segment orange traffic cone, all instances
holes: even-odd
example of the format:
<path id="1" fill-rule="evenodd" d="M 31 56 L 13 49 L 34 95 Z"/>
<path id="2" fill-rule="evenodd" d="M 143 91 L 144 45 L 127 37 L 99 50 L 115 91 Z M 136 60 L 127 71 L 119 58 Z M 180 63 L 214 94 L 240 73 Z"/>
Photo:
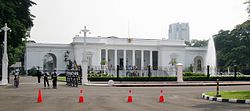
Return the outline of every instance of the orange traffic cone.
<path id="1" fill-rule="evenodd" d="M 84 103 L 83 90 L 81 89 L 80 91 L 79 102 L 80 103 Z"/>
<path id="2" fill-rule="evenodd" d="M 163 94 L 163 90 L 161 90 L 160 93 L 159 101 L 160 103 L 164 103 L 165 102 Z"/>
<path id="3" fill-rule="evenodd" d="M 40 89 L 39 88 L 38 96 L 37 103 L 42 103 L 42 94 Z"/>
<path id="4" fill-rule="evenodd" d="M 132 92 L 133 91 L 129 90 L 129 94 L 127 102 L 130 103 L 132 103 L 133 99 L 132 98 L 132 93 L 131 95 Z"/>

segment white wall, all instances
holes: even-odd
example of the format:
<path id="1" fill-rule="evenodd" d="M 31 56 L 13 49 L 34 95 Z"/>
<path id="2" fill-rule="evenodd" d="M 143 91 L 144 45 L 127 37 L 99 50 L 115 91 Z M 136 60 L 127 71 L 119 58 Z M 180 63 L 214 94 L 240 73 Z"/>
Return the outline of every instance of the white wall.
<path id="1" fill-rule="evenodd" d="M 95 43 L 94 38 L 91 42 L 93 43 L 88 43 L 86 49 L 88 55 L 89 53 L 92 57 L 92 66 L 100 66 L 101 58 L 101 49 L 118 50 L 127 50 L 127 55 L 128 61 L 127 65 L 132 65 L 132 55 L 128 53 L 128 50 L 132 51 L 133 50 L 144 50 L 144 59 L 147 60 L 143 63 L 147 65 L 150 63 L 147 52 L 147 56 L 145 51 L 158 51 L 158 66 L 169 66 L 169 62 L 171 61 L 171 56 L 175 55 L 178 63 L 183 63 L 185 67 L 189 67 L 190 64 L 193 64 L 193 61 L 196 56 L 201 56 L 204 60 L 206 53 L 206 48 L 191 48 L 185 46 L 183 41 L 152 40 L 152 43 L 149 44 L 150 40 L 135 40 L 132 44 L 127 43 L 126 39 L 116 39 L 112 42 L 118 41 L 122 44 L 118 44 L 104 43 L 113 39 L 101 38 Z M 57 70 L 65 70 L 66 66 L 64 62 L 64 54 L 67 50 L 70 51 L 70 60 L 76 60 L 77 64 L 82 64 L 83 52 L 83 42 L 80 41 L 81 40 L 79 37 L 79 41 L 71 43 L 72 44 L 54 44 L 28 43 L 26 49 L 25 69 L 28 70 L 34 66 L 38 66 L 43 67 L 43 60 L 44 56 L 48 53 L 52 53 L 56 55 L 57 61 Z M 110 53 L 109 55 L 111 60 L 110 62 L 114 67 L 114 63 L 113 61 L 114 57 Z M 123 58 L 123 55 L 119 55 L 119 56 Z M 119 57 L 116 58 L 119 59 Z M 116 63 L 119 64 L 119 62 Z"/>

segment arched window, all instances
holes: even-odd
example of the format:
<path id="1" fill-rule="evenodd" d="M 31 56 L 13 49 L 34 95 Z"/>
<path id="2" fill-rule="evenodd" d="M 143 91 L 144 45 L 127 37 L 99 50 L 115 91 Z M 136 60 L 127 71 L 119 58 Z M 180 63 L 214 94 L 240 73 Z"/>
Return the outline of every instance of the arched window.
<path id="1" fill-rule="evenodd" d="M 57 68 L 57 62 L 55 54 L 51 53 L 48 53 L 44 56 L 43 61 L 43 67 L 44 71 L 52 71 Z"/>
<path id="2" fill-rule="evenodd" d="M 201 68 L 201 62 L 200 58 L 197 62 L 197 71 L 202 71 Z"/>
<path id="3" fill-rule="evenodd" d="M 202 72 L 203 70 L 203 68 L 202 68 L 204 65 L 203 58 L 200 56 L 196 56 L 194 59 L 194 71 L 197 72 Z"/>

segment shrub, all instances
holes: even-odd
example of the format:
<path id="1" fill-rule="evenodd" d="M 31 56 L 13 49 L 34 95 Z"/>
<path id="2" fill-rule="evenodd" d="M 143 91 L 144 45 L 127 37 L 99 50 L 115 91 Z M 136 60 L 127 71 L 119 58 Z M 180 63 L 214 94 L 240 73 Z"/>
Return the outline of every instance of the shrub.
<path id="1" fill-rule="evenodd" d="M 91 81 L 106 81 L 110 80 L 119 81 L 175 81 L 178 79 L 174 76 L 166 76 L 162 77 L 149 77 L 151 78 L 147 77 L 118 77 L 120 78 L 114 77 L 93 77 L 87 78 Z M 206 76 L 184 76 L 183 79 L 185 81 L 216 81 L 218 79 L 221 81 L 235 81 L 233 80 L 242 81 L 246 81 L 250 80 L 250 77 L 245 76 L 239 77 L 236 78 L 236 80 L 233 76 L 223 77 L 210 77 L 208 80 Z"/>
<path id="2" fill-rule="evenodd" d="M 93 72 L 88 74 L 88 78 L 95 77 L 112 77 L 114 75 L 101 73 L 95 73 Z"/>
<path id="3" fill-rule="evenodd" d="M 37 75 L 37 71 L 35 67 L 32 67 L 32 68 L 28 70 L 28 75 L 31 76 L 36 76 Z"/>
<path id="4" fill-rule="evenodd" d="M 184 72 L 183 76 L 206 76 L 204 74 L 200 73 L 187 72 Z"/>
<path id="5" fill-rule="evenodd" d="M 176 77 L 170 76 L 166 77 L 149 77 L 151 78 L 147 77 L 118 77 L 120 78 L 114 77 L 97 77 L 87 78 L 91 81 L 106 81 L 110 80 L 119 81 L 175 81 L 177 80 Z"/>

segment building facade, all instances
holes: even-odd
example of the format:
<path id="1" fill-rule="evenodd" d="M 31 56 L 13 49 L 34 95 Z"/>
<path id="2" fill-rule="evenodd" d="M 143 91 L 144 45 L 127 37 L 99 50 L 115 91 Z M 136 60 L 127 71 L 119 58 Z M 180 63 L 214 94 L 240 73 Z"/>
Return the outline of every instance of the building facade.
<path id="1" fill-rule="evenodd" d="M 176 63 L 180 63 L 184 64 L 185 69 L 183 70 L 187 70 L 191 67 L 194 72 L 203 72 L 204 66 L 205 66 L 204 61 L 206 56 L 207 48 L 201 48 L 187 47 L 183 40 L 171 40 L 149 39 L 123 38 L 113 37 L 86 37 L 86 53 L 88 64 L 88 68 L 92 70 L 103 70 L 107 73 L 115 75 L 117 70 L 119 70 L 121 76 L 127 76 L 127 71 L 133 69 L 138 70 L 138 76 L 145 76 L 147 73 L 150 64 L 153 76 L 175 75 L 174 71 Z M 81 65 L 82 63 L 84 48 L 84 37 L 77 36 L 73 38 L 73 42 L 69 44 L 60 44 L 38 43 L 34 43 L 30 42 L 26 44 L 25 63 L 25 70 L 28 70 L 34 67 L 40 66 L 43 70 L 51 70 L 56 69 L 60 72 L 64 72 L 67 68 L 68 63 L 64 60 L 73 60 L 76 64 Z M 101 64 L 104 60 L 105 65 Z"/>
<path id="2" fill-rule="evenodd" d="M 189 24 L 187 23 L 172 23 L 174 24 L 170 24 L 169 27 L 169 34 L 168 32 L 169 36 L 169 40 L 182 40 L 189 41 L 190 39 Z"/>

